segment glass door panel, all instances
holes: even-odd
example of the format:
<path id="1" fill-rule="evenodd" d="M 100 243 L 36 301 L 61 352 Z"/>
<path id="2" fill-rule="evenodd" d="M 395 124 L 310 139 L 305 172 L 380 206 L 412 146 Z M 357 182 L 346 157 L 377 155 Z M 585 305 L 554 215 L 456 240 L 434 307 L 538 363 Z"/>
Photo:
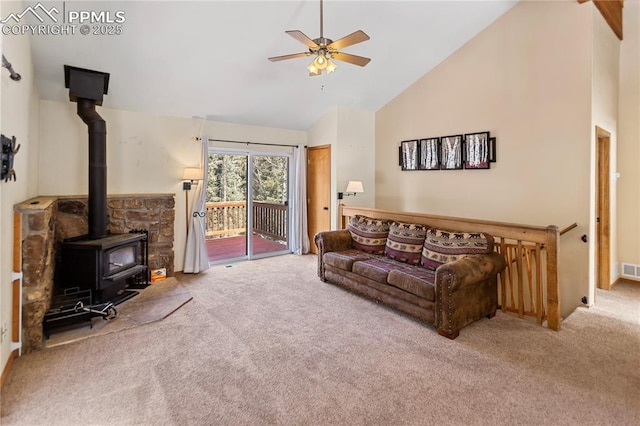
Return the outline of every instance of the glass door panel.
<path id="1" fill-rule="evenodd" d="M 252 228 L 250 246 L 251 257 L 265 257 L 276 253 L 289 251 L 289 157 L 273 155 L 251 155 L 251 203 L 251 218 Z"/>
<path id="2" fill-rule="evenodd" d="M 246 259 L 248 254 L 247 247 L 247 225 L 248 221 L 247 206 L 247 186 L 248 154 L 239 154 L 211 153 L 209 157 L 209 171 L 206 183 L 206 243 L 210 262 L 218 262 L 233 259 Z"/>

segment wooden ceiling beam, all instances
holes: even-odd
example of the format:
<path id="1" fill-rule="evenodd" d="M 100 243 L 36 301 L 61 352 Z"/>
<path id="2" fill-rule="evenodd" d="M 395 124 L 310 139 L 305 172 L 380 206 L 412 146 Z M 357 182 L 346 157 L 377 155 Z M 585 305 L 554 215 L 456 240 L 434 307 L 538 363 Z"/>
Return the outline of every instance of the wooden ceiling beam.
<path id="1" fill-rule="evenodd" d="M 621 40 L 623 40 L 623 14 L 624 0 L 593 0 L 595 5 L 603 16 L 616 35 Z M 584 3 L 590 0 L 578 0 L 579 3 Z"/>

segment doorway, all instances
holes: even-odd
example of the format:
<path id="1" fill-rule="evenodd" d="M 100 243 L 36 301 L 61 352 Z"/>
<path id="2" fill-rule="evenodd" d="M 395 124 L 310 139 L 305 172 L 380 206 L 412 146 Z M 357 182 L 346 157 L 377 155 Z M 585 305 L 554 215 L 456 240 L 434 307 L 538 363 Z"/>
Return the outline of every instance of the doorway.
<path id="1" fill-rule="evenodd" d="M 595 252 L 595 272 L 596 286 L 601 289 L 610 290 L 611 286 L 610 263 L 610 154 L 610 133 L 601 128 L 596 125 L 596 229 Z"/>
<path id="2" fill-rule="evenodd" d="M 310 243 L 310 252 L 317 254 L 318 250 L 313 237 L 319 232 L 331 229 L 331 145 L 323 145 L 323 146 L 309 147 L 307 153 L 308 158 L 307 177 L 307 218 L 308 232 Z"/>
<path id="3" fill-rule="evenodd" d="M 206 244 L 210 262 L 217 263 L 238 260 L 253 259 L 289 253 L 290 216 L 289 207 L 290 156 L 286 154 L 277 154 L 257 152 L 231 152 L 212 149 L 209 155 L 209 173 L 206 184 Z"/>

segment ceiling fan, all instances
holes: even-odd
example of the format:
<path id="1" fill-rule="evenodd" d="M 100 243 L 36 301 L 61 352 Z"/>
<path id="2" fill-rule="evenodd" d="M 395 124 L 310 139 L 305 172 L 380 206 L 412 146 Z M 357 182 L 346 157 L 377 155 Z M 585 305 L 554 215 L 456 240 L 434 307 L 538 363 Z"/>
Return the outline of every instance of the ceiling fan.
<path id="1" fill-rule="evenodd" d="M 267 58 L 273 62 L 307 56 L 316 55 L 313 61 L 307 68 L 309 71 L 309 76 L 316 76 L 321 75 L 324 69 L 328 73 L 333 72 L 338 66 L 331 60 L 333 59 L 346 62 L 363 67 L 369 63 L 370 58 L 350 54 L 338 51 L 344 48 L 371 39 L 368 35 L 360 30 L 354 32 L 334 42 L 333 40 L 324 37 L 323 32 L 323 0 L 320 0 L 320 37 L 312 40 L 302 32 L 298 30 L 290 30 L 285 32 L 308 47 L 308 51 L 294 54 L 273 57 Z"/>

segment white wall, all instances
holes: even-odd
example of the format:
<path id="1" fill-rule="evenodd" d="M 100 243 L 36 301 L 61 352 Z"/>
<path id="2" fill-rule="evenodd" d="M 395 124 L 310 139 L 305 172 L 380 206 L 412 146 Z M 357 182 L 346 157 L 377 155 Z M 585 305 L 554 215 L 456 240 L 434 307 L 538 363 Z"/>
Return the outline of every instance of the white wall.
<path id="1" fill-rule="evenodd" d="M 618 273 L 616 266 L 618 257 L 617 240 L 617 182 L 613 175 L 617 170 L 617 142 L 620 41 L 596 7 L 590 3 L 592 14 L 592 47 L 593 51 L 592 72 L 592 166 L 591 209 L 591 229 L 590 254 L 589 305 L 595 301 L 596 278 L 595 273 L 596 254 L 595 250 L 596 232 L 596 207 L 597 203 L 596 178 L 597 173 L 596 156 L 596 148 L 597 140 L 595 130 L 597 126 L 611 133 L 610 142 L 610 169 L 611 173 L 609 177 L 610 193 L 610 273 L 610 283 L 617 279 Z"/>
<path id="2" fill-rule="evenodd" d="M 186 218 L 185 193 L 182 189 L 181 177 L 185 167 L 200 167 L 200 142 L 195 141 L 196 136 L 207 136 L 212 138 L 267 143 L 306 144 L 306 132 L 207 121 L 197 118 L 192 119 L 110 109 L 97 107 L 99 113 L 107 122 L 107 186 L 109 194 L 164 193 L 176 193 L 175 252 L 175 271 L 182 271 L 186 236 Z M 82 195 L 87 193 L 88 177 L 87 127 L 76 114 L 76 103 L 41 101 L 40 133 L 46 137 L 40 151 L 40 168 L 39 195 Z"/>
<path id="3" fill-rule="evenodd" d="M 621 175 L 618 185 L 618 245 L 620 262 L 640 265 L 640 166 L 640 101 L 640 0 L 628 0 L 624 2 L 623 17 L 624 38 L 620 47 L 619 121 L 618 130 L 618 170 Z"/>
<path id="4" fill-rule="evenodd" d="M 13 206 L 18 203 L 36 195 L 38 169 L 37 165 L 39 141 L 37 124 L 38 120 L 39 95 L 35 86 L 31 59 L 30 40 L 28 36 L 0 36 L 2 52 L 13 66 L 14 70 L 22 76 L 22 81 L 16 82 L 10 79 L 8 71 L 3 67 L 0 71 L 0 127 L 4 135 L 10 137 L 15 136 L 21 146 L 14 162 L 14 169 L 18 180 L 8 182 L 0 181 L 0 226 L 2 238 L 0 240 L 0 325 L 7 325 L 8 331 L 1 344 L 1 368 L 3 372 L 11 352 L 12 304 L 12 281 L 11 277 L 13 253 Z M 0 2 L 0 16 L 5 16 L 10 13 L 17 13 L 23 10 L 21 2 Z"/>
<path id="5" fill-rule="evenodd" d="M 577 2 L 525 2 L 519 3 L 452 55 L 376 113 L 376 207 L 388 209 L 539 225 L 557 225 L 561 229 L 577 221 L 578 228 L 563 236 L 560 251 L 561 311 L 565 318 L 589 291 L 589 247 L 578 239 L 583 234 L 590 234 L 590 219 L 592 122 L 591 118 L 592 52 L 590 40 L 592 29 L 592 5 L 582 5 Z M 489 130 L 497 139 L 497 162 L 492 164 L 490 170 L 469 170 L 402 172 L 397 161 L 399 144 L 403 140 L 458 134 Z"/>

